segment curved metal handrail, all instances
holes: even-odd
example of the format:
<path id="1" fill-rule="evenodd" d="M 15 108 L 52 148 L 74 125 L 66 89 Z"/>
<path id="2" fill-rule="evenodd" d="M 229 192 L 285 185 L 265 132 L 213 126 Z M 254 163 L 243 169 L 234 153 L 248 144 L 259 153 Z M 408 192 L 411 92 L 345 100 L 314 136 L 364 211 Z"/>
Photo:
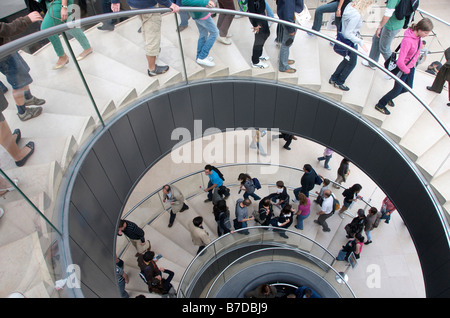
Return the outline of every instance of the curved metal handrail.
<path id="1" fill-rule="evenodd" d="M 223 269 L 217 276 L 211 284 L 206 294 L 205 298 L 209 298 L 209 296 L 216 283 L 224 273 L 224 272 L 230 268 L 236 263 L 246 258 L 250 255 L 272 251 L 278 251 L 276 250 L 282 251 L 289 250 L 295 253 L 304 254 L 304 252 L 302 251 L 290 248 L 274 247 L 268 247 L 270 248 L 265 248 L 254 251 L 249 252 L 241 256 L 234 260 Z M 334 268 L 319 258 L 315 257 L 314 255 L 308 254 L 308 258 L 309 257 L 313 258 L 316 262 L 321 263 L 331 271 L 335 272 L 336 276 L 334 277 L 340 277 L 345 285 L 353 296 L 356 299 L 356 295 L 346 281 L 342 277 L 341 273 L 336 271 Z M 180 284 L 181 286 L 181 281 Z"/>
<path id="2" fill-rule="evenodd" d="M 243 229 L 239 229 L 234 231 L 234 233 L 228 233 L 221 236 L 215 239 L 205 246 L 201 253 L 197 254 L 192 260 L 186 269 L 180 281 L 179 286 L 182 286 L 184 281 L 190 270 L 193 266 L 198 258 L 200 258 L 209 248 L 213 248 L 218 241 L 223 240 L 237 232 L 248 230 L 250 231 L 254 229 L 263 229 L 267 230 L 273 228 L 268 226 L 250 226 Z M 290 232 L 288 233 L 293 234 L 314 244 L 321 248 L 324 252 L 332 258 L 334 263 L 335 258 L 331 252 L 330 252 L 324 247 L 319 243 L 306 236 L 301 233 L 287 229 L 283 229 L 283 231 Z M 330 263 L 327 265 L 331 267 Z M 307 255 L 312 255 L 311 253 Z"/>

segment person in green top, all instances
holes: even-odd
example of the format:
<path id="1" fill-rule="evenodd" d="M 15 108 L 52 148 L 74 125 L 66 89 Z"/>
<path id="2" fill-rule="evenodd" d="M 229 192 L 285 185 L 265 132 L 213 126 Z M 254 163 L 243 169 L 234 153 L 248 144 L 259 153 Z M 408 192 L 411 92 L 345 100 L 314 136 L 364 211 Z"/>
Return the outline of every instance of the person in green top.
<path id="1" fill-rule="evenodd" d="M 383 55 L 384 60 L 388 59 L 391 55 L 391 46 L 392 42 L 396 35 L 400 32 L 404 25 L 405 19 L 399 20 L 396 17 L 394 13 L 396 7 L 401 0 L 388 0 L 386 6 L 383 18 L 381 20 L 372 39 L 372 44 L 370 52 L 369 57 L 375 61 L 378 62 L 381 53 L 382 57 Z M 364 59 L 361 64 L 375 69 L 374 64 L 370 63 Z"/>

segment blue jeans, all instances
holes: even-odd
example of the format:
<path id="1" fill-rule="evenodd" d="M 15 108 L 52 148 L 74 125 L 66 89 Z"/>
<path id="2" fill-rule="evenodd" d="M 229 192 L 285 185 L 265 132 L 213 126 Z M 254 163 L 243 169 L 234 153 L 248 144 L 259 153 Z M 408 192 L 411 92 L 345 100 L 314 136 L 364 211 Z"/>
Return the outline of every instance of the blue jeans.
<path id="1" fill-rule="evenodd" d="M 281 44 L 279 56 L 279 71 L 285 71 L 289 69 L 290 67 L 288 64 L 290 47 L 295 37 L 295 33 L 291 36 L 284 25 L 281 25 L 282 29 L 281 34 L 282 34 L 281 39 Z"/>
<path id="2" fill-rule="evenodd" d="M 330 79 L 337 83 L 336 84 L 340 85 L 344 84 L 347 78 L 356 66 L 357 62 L 357 54 L 349 51 L 349 56 L 348 54 L 349 59 L 345 58 L 342 61 L 338 66 L 335 71 L 332 75 Z M 327 160 L 325 163 L 325 167 L 327 167 Z"/>
<path id="3" fill-rule="evenodd" d="M 338 1 L 334 1 L 336 2 L 331 2 L 320 6 L 316 8 L 314 15 L 314 20 L 313 24 L 312 29 L 316 31 L 320 31 L 322 23 L 324 13 L 335 13 L 337 10 L 338 5 Z M 337 17 L 335 19 L 335 23 L 338 30 L 339 32 L 340 26 L 340 22 L 341 18 Z"/>
<path id="4" fill-rule="evenodd" d="M 378 62 L 380 54 L 384 57 L 384 60 L 388 59 L 391 55 L 392 51 L 391 50 L 391 46 L 392 42 L 395 37 L 400 31 L 400 29 L 396 30 L 387 30 L 384 26 L 380 33 L 379 39 L 374 33 L 372 40 L 372 44 L 370 52 L 369 57 L 375 61 Z M 370 66 L 374 66 L 374 65 L 370 63 Z"/>
<path id="5" fill-rule="evenodd" d="M 188 21 L 190 17 L 189 13 L 187 12 L 181 12 L 181 11 L 179 12 L 180 18 L 180 22 L 179 26 L 186 26 L 188 25 Z M 180 0 L 176 0 L 175 3 L 179 6 L 181 7 L 182 5 L 182 1 Z"/>
<path id="6" fill-rule="evenodd" d="M 252 193 L 245 192 L 243 195 L 244 199 L 246 199 L 250 196 L 256 200 L 260 200 L 261 198 L 255 193 L 254 192 Z"/>
<path id="7" fill-rule="evenodd" d="M 298 200 L 298 195 L 301 191 L 304 195 L 305 194 L 306 197 L 309 197 L 309 191 L 306 191 L 301 188 L 303 187 L 300 187 L 293 190 L 295 196 L 295 200 Z"/>
<path id="8" fill-rule="evenodd" d="M 325 160 L 324 165 L 325 168 L 329 168 L 329 162 L 332 157 L 332 155 L 328 155 L 330 156 L 323 156 L 318 158 L 319 161 Z"/>
<path id="9" fill-rule="evenodd" d="M 207 19 L 196 19 L 195 21 L 199 31 L 199 36 L 197 48 L 197 54 L 196 58 L 200 59 L 204 59 L 207 57 L 219 34 L 219 31 L 212 18 L 208 17 Z"/>
<path id="10" fill-rule="evenodd" d="M 383 96 L 378 102 L 378 106 L 382 107 L 381 108 L 386 106 L 388 102 L 392 100 L 401 94 L 407 91 L 403 86 L 396 81 L 394 85 L 393 89 Z M 400 78 L 405 84 L 412 88 L 413 86 L 413 82 L 414 78 L 415 68 L 412 68 L 409 74 L 403 74 Z"/>
<path id="11" fill-rule="evenodd" d="M 297 223 L 295 227 L 298 229 L 303 230 L 303 220 L 309 217 L 310 214 L 309 214 L 305 216 L 299 215 L 297 215 Z"/>
<path id="12" fill-rule="evenodd" d="M 267 16 L 273 18 L 274 18 L 274 14 L 271 8 L 267 2 L 268 1 L 265 1 L 266 13 Z"/>

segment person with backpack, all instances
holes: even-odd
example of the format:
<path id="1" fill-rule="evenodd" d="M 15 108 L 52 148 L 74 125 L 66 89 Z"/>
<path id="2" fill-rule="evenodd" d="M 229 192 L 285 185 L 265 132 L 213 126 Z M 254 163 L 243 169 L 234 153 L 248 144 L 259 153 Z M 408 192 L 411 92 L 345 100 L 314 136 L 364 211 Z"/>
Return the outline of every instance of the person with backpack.
<path id="1" fill-rule="evenodd" d="M 327 189 L 327 190 L 324 191 L 323 195 L 324 199 L 322 203 L 321 210 L 322 211 L 316 212 L 319 216 L 317 220 L 314 220 L 315 223 L 321 225 L 324 232 L 330 232 L 331 230 L 328 225 L 326 221 L 326 220 L 334 214 L 334 197 L 331 192 L 331 191 Z"/>
<path id="2" fill-rule="evenodd" d="M 369 52 L 359 33 L 362 26 L 362 15 L 366 10 L 368 5 L 372 4 L 372 0 L 354 0 L 351 4 L 346 7 L 342 15 L 342 31 L 337 35 L 343 37 L 345 40 L 350 41 L 352 48 L 357 49 L 359 45 L 365 52 Z M 357 62 L 357 54 L 348 50 L 342 61 L 339 64 L 329 79 L 329 83 L 335 87 L 347 92 L 350 88 L 344 84 L 345 82 L 356 66 Z M 335 44 L 335 49 L 339 45 Z M 327 162 L 325 166 L 327 167 Z"/>
<path id="3" fill-rule="evenodd" d="M 205 174 L 209 177 L 208 187 L 203 191 L 208 192 L 207 199 L 203 202 L 210 202 L 212 201 L 213 191 L 216 187 L 219 191 L 220 196 L 221 195 L 225 193 L 225 199 L 227 199 L 229 195 L 229 189 L 223 186 L 223 181 L 225 180 L 222 173 L 215 167 L 211 165 L 206 165 L 204 169 Z"/>
<path id="4" fill-rule="evenodd" d="M 268 226 L 274 214 L 273 211 L 273 207 L 272 202 L 269 196 L 267 196 L 261 200 L 258 207 L 258 211 L 254 211 L 253 215 L 256 222 L 263 226 Z"/>
<path id="5" fill-rule="evenodd" d="M 356 235 L 356 237 L 354 238 L 349 240 L 342 248 L 339 252 L 337 258 L 336 256 L 336 260 L 343 261 L 348 261 L 348 259 L 352 252 L 354 253 L 356 259 L 359 259 L 364 244 L 364 240 L 365 238 L 361 235 Z"/>
<path id="6" fill-rule="evenodd" d="M 400 52 L 397 59 L 397 66 L 400 71 L 397 75 L 401 80 L 405 84 L 412 88 L 414 79 L 416 61 L 419 57 L 422 44 L 422 38 L 423 38 L 429 35 L 433 28 L 433 22 L 428 18 L 424 18 L 406 30 L 400 45 Z M 387 104 L 392 107 L 396 106 L 393 102 L 394 98 L 407 91 L 399 82 L 395 81 L 394 87 L 379 100 L 375 107 L 375 109 L 384 114 L 389 116 L 390 112 L 386 107 Z"/>
<path id="7" fill-rule="evenodd" d="M 369 56 L 372 60 L 378 62 L 381 53 L 385 61 L 390 57 L 392 52 L 391 47 L 392 42 L 397 34 L 401 31 L 404 25 L 405 19 L 398 19 L 394 13 L 397 6 L 401 0 L 387 0 L 385 11 L 383 16 L 377 28 L 375 33 L 372 38 L 372 44 Z M 375 65 L 371 63 L 366 60 L 362 60 L 362 64 L 373 69 L 376 69 Z"/>
<path id="8" fill-rule="evenodd" d="M 309 196 L 309 191 L 310 191 L 315 187 L 318 176 L 310 164 L 305 164 L 303 167 L 304 173 L 301 178 L 300 182 L 302 186 L 293 190 L 295 198 L 294 201 L 297 202 L 298 195 L 300 192 L 305 194 L 308 198 Z M 319 177 L 321 185 L 322 181 Z"/>
<path id="9" fill-rule="evenodd" d="M 347 233 L 346 237 L 349 238 L 354 238 L 354 237 L 362 232 L 366 224 L 366 218 L 365 213 L 363 209 L 359 209 L 355 218 L 353 218 L 351 222 L 345 226 L 344 230 L 345 229 Z"/>
<path id="10" fill-rule="evenodd" d="M 254 181 L 251 177 L 251 176 L 245 173 L 240 173 L 238 179 L 241 183 L 239 194 L 242 190 L 246 190 L 245 191 L 243 195 L 244 199 L 247 199 L 250 195 L 255 200 L 257 201 L 261 199 L 255 192 L 256 188 Z"/>
<path id="11" fill-rule="evenodd" d="M 215 220 L 217 223 L 217 232 L 219 237 L 225 234 L 235 232 L 231 230 L 230 216 L 230 212 L 225 200 L 220 200 L 214 205 L 213 212 Z"/>

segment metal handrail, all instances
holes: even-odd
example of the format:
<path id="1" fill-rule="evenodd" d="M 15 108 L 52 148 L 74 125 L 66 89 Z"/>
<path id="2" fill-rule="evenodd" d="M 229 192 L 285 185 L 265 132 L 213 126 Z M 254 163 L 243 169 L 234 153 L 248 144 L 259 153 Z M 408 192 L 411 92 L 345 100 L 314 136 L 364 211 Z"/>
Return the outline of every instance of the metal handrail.
<path id="1" fill-rule="evenodd" d="M 272 251 L 277 251 L 277 250 L 281 251 L 290 250 L 296 253 L 300 254 L 304 254 L 304 252 L 292 248 L 284 247 L 285 248 L 279 247 L 271 247 L 267 248 L 261 249 L 249 252 L 245 254 L 234 260 L 223 269 L 217 276 L 211 284 L 206 294 L 205 298 L 209 298 L 209 296 L 216 283 L 225 272 L 227 270 L 231 267 L 236 263 L 246 258 L 250 255 Z M 341 273 L 337 272 L 334 268 L 325 262 L 321 259 L 313 255 L 309 254 L 307 256 L 313 258 L 316 262 L 321 263 L 330 270 L 336 273 L 336 277 L 340 277 L 345 285 L 349 290 L 355 299 L 357 297 L 351 288 L 344 279 L 342 279 Z M 181 285 L 182 280 L 179 284 Z"/>

